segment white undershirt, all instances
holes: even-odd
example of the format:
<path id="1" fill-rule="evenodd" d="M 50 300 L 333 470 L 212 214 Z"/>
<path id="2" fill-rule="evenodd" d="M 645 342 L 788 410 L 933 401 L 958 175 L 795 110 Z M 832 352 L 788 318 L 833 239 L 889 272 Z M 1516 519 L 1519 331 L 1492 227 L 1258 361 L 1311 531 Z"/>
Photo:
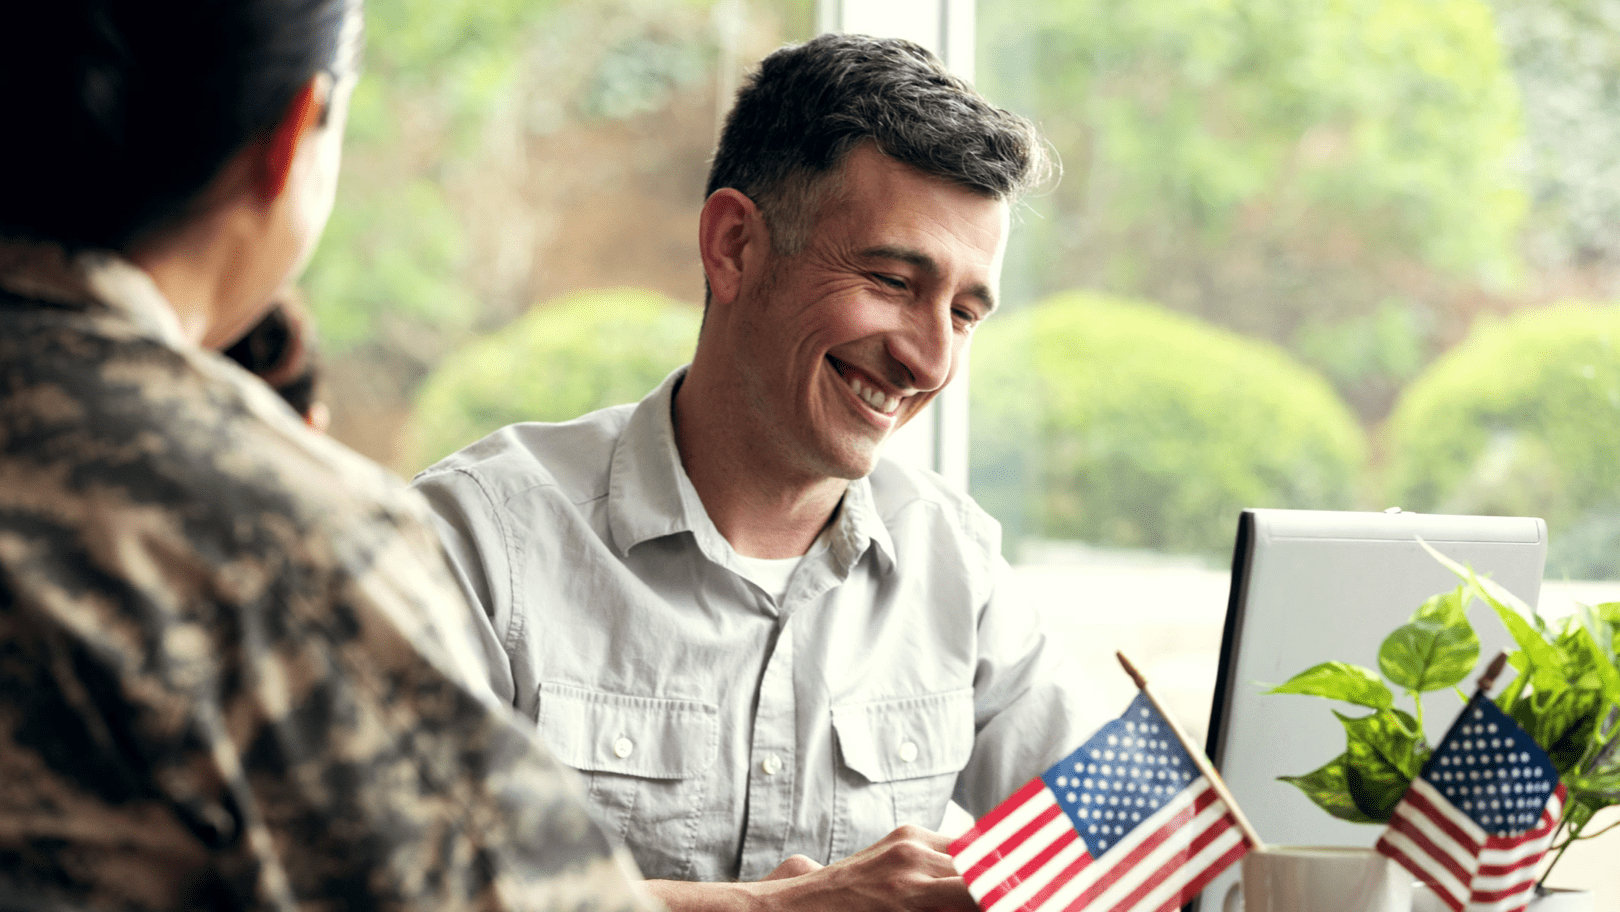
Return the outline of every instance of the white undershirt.
<path id="1" fill-rule="evenodd" d="M 775 559 L 756 558 L 734 553 L 735 558 L 742 570 L 745 577 L 756 584 L 779 603 L 783 600 L 794 572 L 803 560 L 803 556 Z"/>
<path id="2" fill-rule="evenodd" d="M 733 555 L 742 571 L 742 575 L 757 585 L 779 603 L 783 601 L 792 577 L 799 564 L 809 557 L 819 554 L 828 547 L 827 535 L 824 530 L 812 544 L 805 555 L 778 559 L 770 559 L 749 557 L 733 551 Z"/>

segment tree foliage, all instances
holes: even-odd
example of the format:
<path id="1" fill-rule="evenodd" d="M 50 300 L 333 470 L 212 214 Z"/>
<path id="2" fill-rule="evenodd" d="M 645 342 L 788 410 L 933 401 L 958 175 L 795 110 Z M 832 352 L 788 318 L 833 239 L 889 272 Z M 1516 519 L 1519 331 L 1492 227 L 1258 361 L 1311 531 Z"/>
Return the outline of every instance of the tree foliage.
<path id="1" fill-rule="evenodd" d="M 1515 85 L 1501 57 L 1490 9 L 1482 0 L 1191 0 L 1066 0 L 1039 4 L 986 0 L 979 5 L 985 87 L 996 99 L 1037 116 L 1066 165 L 1057 190 L 1034 203 L 1024 268 L 1030 293 L 1082 286 L 1143 297 L 1291 346 L 1327 371 L 1367 418 L 1378 418 L 1396 386 L 1417 371 L 1410 357 L 1389 364 L 1357 354 L 1372 339 L 1405 334 L 1396 344 L 1428 354 L 1436 307 L 1445 310 L 1459 287 L 1500 288 L 1516 276 L 1516 241 L 1527 203 L 1512 165 L 1523 129 Z M 1394 307 L 1407 317 L 1373 319 Z"/>
<path id="2" fill-rule="evenodd" d="M 1482 320 L 1471 335 L 1406 389 L 1385 427 L 1389 462 L 1387 487 L 1393 500 L 1408 509 L 1443 512 L 1542 516 L 1549 522 L 1549 574 L 1598 579 L 1620 573 L 1620 459 L 1615 459 L 1620 432 L 1620 305 L 1567 304 L 1524 311 L 1504 320 Z"/>
<path id="3" fill-rule="evenodd" d="M 701 312 L 696 307 L 639 289 L 582 292 L 536 308 L 500 331 L 461 348 L 443 360 L 422 385 L 412 417 L 416 433 L 408 460 L 408 471 L 414 471 L 507 424 L 522 421 L 566 421 L 599 408 L 639 400 L 676 367 L 688 360 L 695 345 Z"/>
<path id="4" fill-rule="evenodd" d="M 352 103 L 345 146 L 346 166 L 332 220 L 303 283 L 328 347 L 337 352 L 386 339 L 389 324 L 409 332 L 427 330 L 453 337 L 465 332 L 478 318 L 478 285 L 465 275 L 471 261 L 466 229 L 444 182 L 468 156 L 467 138 L 516 78 L 530 30 L 553 10 L 549 0 L 372 0 L 368 4 L 365 68 Z"/>
<path id="5" fill-rule="evenodd" d="M 511 320 L 532 301 L 535 276 L 554 266 L 532 261 L 537 240 L 577 213 L 545 211 L 543 190 L 587 182 L 590 169 L 535 174 L 531 163 L 546 140 L 662 110 L 678 95 L 710 92 L 720 37 L 709 12 L 715 0 L 368 0 L 366 64 L 352 107 L 345 151 L 346 161 L 334 217 L 303 282 L 330 349 L 341 352 L 381 344 L 424 366 L 474 331 Z M 600 199 L 612 200 L 615 187 L 585 187 Z M 701 198 L 701 175 L 691 177 L 693 198 Z M 695 125 L 707 144 L 713 124 Z"/>
<path id="6" fill-rule="evenodd" d="M 1241 337 L 1147 304 L 1074 291 L 987 323 L 976 342 L 971 378 L 974 493 L 991 512 L 1023 534 L 1176 552 L 1219 553 L 1229 548 L 1237 516 L 1246 507 L 1343 508 L 1354 506 L 1366 447 L 1358 424 L 1325 381 L 1272 344 Z"/>
<path id="7" fill-rule="evenodd" d="M 1552 273 L 1591 272 L 1596 267 L 1611 273 L 1620 266 L 1620 115 L 1620 0 L 1491 0 L 1504 52 L 1521 88 L 1527 130 L 1520 173 L 1535 202 L 1528 224 L 1527 255 L 1535 266 Z"/>

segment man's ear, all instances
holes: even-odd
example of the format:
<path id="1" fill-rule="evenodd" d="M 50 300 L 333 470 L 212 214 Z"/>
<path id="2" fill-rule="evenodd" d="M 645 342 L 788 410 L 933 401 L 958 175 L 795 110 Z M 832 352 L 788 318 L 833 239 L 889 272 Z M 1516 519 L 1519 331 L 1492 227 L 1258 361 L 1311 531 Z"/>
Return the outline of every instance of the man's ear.
<path id="1" fill-rule="evenodd" d="M 286 187 L 299 149 L 320 127 L 331 89 L 331 79 L 326 73 L 318 73 L 305 83 L 291 101 L 279 122 L 275 125 L 267 139 L 256 178 L 260 199 L 271 200 L 279 197 Z"/>
<path id="2" fill-rule="evenodd" d="M 744 194 L 732 188 L 723 188 L 714 192 L 705 203 L 700 216 L 699 233 L 700 257 L 714 300 L 726 305 L 736 298 L 741 289 L 744 273 L 769 243 L 763 220 L 756 205 Z"/>

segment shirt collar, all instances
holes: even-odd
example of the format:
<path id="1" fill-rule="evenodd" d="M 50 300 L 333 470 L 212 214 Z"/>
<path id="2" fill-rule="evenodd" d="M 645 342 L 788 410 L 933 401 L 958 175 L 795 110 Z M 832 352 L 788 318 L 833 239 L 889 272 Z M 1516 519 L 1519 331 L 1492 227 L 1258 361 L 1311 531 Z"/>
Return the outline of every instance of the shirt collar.
<path id="1" fill-rule="evenodd" d="M 718 537 L 683 469 L 676 449 L 671 411 L 674 392 L 688 369 L 684 366 L 674 371 L 636 406 L 614 448 L 610 465 L 607 516 L 612 541 L 621 558 L 643 541 L 694 529 L 690 507 L 693 503 L 709 531 Z"/>
<path id="2" fill-rule="evenodd" d="M 880 571 L 887 574 L 894 569 L 894 545 L 888 529 L 878 514 L 869 476 L 852 481 L 843 499 L 831 530 L 830 552 L 839 566 L 839 571 L 846 574 L 851 570 L 870 544 L 878 561 Z"/>
<path id="3" fill-rule="evenodd" d="M 610 468 L 607 518 L 612 541 L 621 558 L 642 541 L 689 531 L 703 551 L 715 562 L 728 565 L 731 549 L 709 517 L 681 462 L 675 439 L 672 412 L 673 397 L 688 368 L 677 369 L 637 405 L 615 447 Z M 870 546 L 874 546 L 882 572 L 892 571 L 894 550 L 891 535 L 878 516 L 869 478 L 852 481 L 828 532 L 828 553 L 841 575 L 848 573 Z"/>
<path id="4" fill-rule="evenodd" d="M 173 347 L 186 344 L 176 313 L 148 274 L 110 250 L 85 250 L 72 253 L 55 242 L 0 239 L 0 288 L 24 298 L 72 308 L 104 307 L 124 316 L 141 329 Z"/>

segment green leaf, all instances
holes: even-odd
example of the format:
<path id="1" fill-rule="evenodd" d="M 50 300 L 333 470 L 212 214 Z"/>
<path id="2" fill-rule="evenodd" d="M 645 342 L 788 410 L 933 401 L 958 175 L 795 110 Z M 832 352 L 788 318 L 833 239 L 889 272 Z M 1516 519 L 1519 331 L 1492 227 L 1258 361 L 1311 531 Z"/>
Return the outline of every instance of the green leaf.
<path id="1" fill-rule="evenodd" d="M 1403 711 L 1385 709 L 1359 718 L 1335 713 L 1344 725 L 1347 737 L 1345 774 L 1348 791 L 1360 811 L 1374 820 L 1387 821 L 1394 807 L 1418 773 L 1427 753 L 1415 735 L 1416 721 Z"/>
<path id="2" fill-rule="evenodd" d="M 1592 660 L 1594 672 L 1601 685 L 1605 699 L 1611 704 L 1620 706 L 1620 668 L 1616 667 L 1614 643 L 1615 639 L 1615 623 L 1606 619 L 1598 610 L 1582 605 L 1579 612 L 1582 629 L 1586 633 L 1585 644 Z"/>
<path id="3" fill-rule="evenodd" d="M 1563 822 L 1568 824 L 1571 832 L 1577 832 L 1589 822 L 1596 811 L 1601 808 L 1602 804 L 1596 806 L 1590 803 L 1581 795 L 1572 793 L 1567 801 L 1562 817 Z M 1613 803 L 1611 799 L 1603 804 Z"/>
<path id="4" fill-rule="evenodd" d="M 1458 626 L 1471 628 L 1465 616 L 1469 593 L 1465 584 L 1461 584 L 1449 593 L 1441 593 L 1429 598 L 1414 611 L 1410 621 L 1431 621 L 1448 626 Z"/>
<path id="5" fill-rule="evenodd" d="M 1587 753 L 1590 742 L 1604 711 L 1601 693 L 1593 689 L 1563 687 L 1532 692 L 1518 699 L 1510 709 L 1510 714 L 1546 752 L 1561 776 L 1573 770 Z"/>
<path id="6" fill-rule="evenodd" d="M 1302 776 L 1283 776 L 1278 779 L 1296 786 L 1315 804 L 1335 817 L 1357 823 L 1378 823 L 1383 821 L 1370 817 L 1361 810 L 1351 796 L 1346 776 L 1347 755 L 1341 755 L 1319 769 Z"/>
<path id="7" fill-rule="evenodd" d="M 1376 709 L 1387 709 L 1393 706 L 1393 694 L 1374 672 L 1361 666 L 1338 662 L 1325 662 L 1299 673 L 1288 681 L 1267 691 L 1268 694 L 1301 694 L 1339 700 Z"/>
<path id="8" fill-rule="evenodd" d="M 1460 578 L 1468 587 L 1495 611 L 1528 659 L 1526 667 L 1514 664 L 1534 677 L 1539 675 L 1542 682 L 1556 687 L 1556 680 L 1547 676 L 1549 668 L 1561 673 L 1563 662 L 1556 648 L 1547 642 L 1526 618 L 1534 618 L 1540 621 L 1534 610 L 1499 583 L 1476 575 L 1473 570 L 1448 557 L 1419 537 L 1417 541 L 1430 555 Z"/>
<path id="9" fill-rule="evenodd" d="M 1455 591 L 1435 596 L 1428 600 L 1414 613 L 1412 621 L 1396 629 L 1384 640 L 1379 653 L 1379 666 L 1384 675 L 1400 687 L 1419 693 L 1452 687 L 1463 681 L 1476 665 L 1479 655 L 1479 639 L 1467 620 L 1464 608 L 1468 594 L 1466 586 L 1459 586 Z"/>
<path id="10" fill-rule="evenodd" d="M 1582 770 L 1603 774 L 1613 774 L 1620 777 L 1620 707 L 1610 707 L 1595 732 L 1590 753 L 1582 762 Z"/>
<path id="11" fill-rule="evenodd" d="M 1418 537 L 1417 541 L 1428 553 L 1458 576 L 1462 581 L 1475 589 L 1477 594 L 1485 600 L 1510 609 L 1521 616 L 1530 617 L 1535 616 L 1534 609 L 1501 584 L 1488 577 L 1478 577 L 1471 568 L 1459 563 L 1443 554 Z"/>
<path id="12" fill-rule="evenodd" d="M 1496 613 L 1525 656 L 1528 663 L 1523 670 L 1529 674 L 1531 686 L 1543 689 L 1558 689 L 1566 685 L 1565 670 L 1565 654 L 1555 645 L 1548 642 L 1516 609 L 1481 590 L 1480 594 Z"/>
<path id="13" fill-rule="evenodd" d="M 1572 797 L 1591 809 L 1595 810 L 1620 803 L 1620 769 L 1612 769 L 1602 772 L 1569 776 L 1566 783 Z"/>
<path id="14" fill-rule="evenodd" d="M 1592 610 L 1598 617 L 1611 624 L 1620 625 L 1620 602 L 1608 602 L 1592 606 Z"/>
<path id="15" fill-rule="evenodd" d="M 1596 809 L 1620 802 L 1620 707 L 1611 707 L 1594 730 L 1588 741 L 1587 751 L 1573 771 L 1563 777 L 1572 794 Z"/>

